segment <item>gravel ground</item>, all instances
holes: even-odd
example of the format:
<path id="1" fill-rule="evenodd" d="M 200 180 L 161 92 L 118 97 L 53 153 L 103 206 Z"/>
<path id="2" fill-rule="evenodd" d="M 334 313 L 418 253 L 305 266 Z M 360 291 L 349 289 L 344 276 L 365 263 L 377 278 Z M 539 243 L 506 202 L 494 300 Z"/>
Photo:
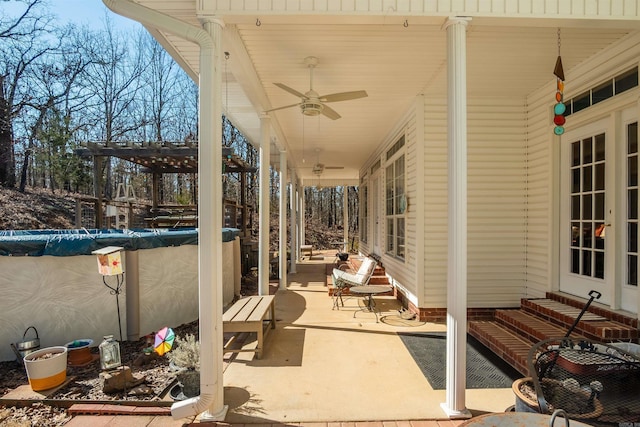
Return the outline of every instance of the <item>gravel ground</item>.
<path id="1" fill-rule="evenodd" d="M 151 357 L 144 357 L 143 349 L 149 346 L 147 338 L 143 338 L 137 341 L 127 341 L 120 343 L 122 363 L 130 367 L 134 376 L 146 378 L 144 384 L 148 393 L 142 394 L 136 394 L 136 389 L 125 392 L 107 394 L 103 392 L 103 381 L 100 375 L 99 360 L 95 360 L 85 367 L 67 367 L 67 378 L 74 378 L 67 384 L 47 397 L 50 399 L 151 401 L 159 399 L 165 395 L 175 379 L 175 371 L 170 368 L 168 358 L 155 355 Z M 62 426 L 71 419 L 63 409 L 37 403 L 26 407 L 6 407 L 0 406 L 0 426 L 6 427 Z M 29 384 L 25 369 L 15 361 L 0 362 L 0 396 L 22 385 Z M 198 321 L 173 328 L 177 336 L 184 336 L 188 334 L 194 334 L 198 339 Z M 97 354 L 98 350 L 96 346 L 92 351 Z"/>

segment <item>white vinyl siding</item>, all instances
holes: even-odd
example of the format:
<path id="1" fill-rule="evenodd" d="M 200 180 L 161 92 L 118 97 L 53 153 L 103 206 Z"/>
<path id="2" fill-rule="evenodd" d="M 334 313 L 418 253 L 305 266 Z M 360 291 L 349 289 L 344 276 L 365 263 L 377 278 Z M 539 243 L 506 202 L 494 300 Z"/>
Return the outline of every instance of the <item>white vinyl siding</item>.
<path id="1" fill-rule="evenodd" d="M 468 110 L 468 307 L 509 307 L 518 305 L 524 289 L 526 217 L 526 186 L 524 132 L 525 114 L 524 99 L 495 98 L 497 99 L 470 100 Z M 443 101 L 425 100 L 425 152 L 424 159 L 425 181 L 425 219 L 424 307 L 446 307 L 448 226 L 447 199 L 447 166 L 446 106 Z"/>

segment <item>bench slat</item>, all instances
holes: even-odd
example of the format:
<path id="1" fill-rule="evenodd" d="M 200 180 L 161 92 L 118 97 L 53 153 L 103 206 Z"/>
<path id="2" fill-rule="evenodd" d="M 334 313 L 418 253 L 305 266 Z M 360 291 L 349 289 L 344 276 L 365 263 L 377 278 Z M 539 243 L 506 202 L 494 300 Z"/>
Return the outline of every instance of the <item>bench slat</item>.
<path id="1" fill-rule="evenodd" d="M 246 320 L 252 322 L 255 321 L 261 321 L 265 316 L 273 300 L 274 296 L 265 296 L 261 298 L 258 304 L 250 315 Z"/>

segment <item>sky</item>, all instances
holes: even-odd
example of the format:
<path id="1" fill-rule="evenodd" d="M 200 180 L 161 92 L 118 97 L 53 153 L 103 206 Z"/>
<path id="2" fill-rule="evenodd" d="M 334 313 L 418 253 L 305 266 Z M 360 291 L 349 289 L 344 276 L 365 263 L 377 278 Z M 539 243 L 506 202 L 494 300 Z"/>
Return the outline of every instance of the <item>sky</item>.
<path id="1" fill-rule="evenodd" d="M 101 28 L 104 24 L 105 14 L 108 14 L 111 23 L 117 28 L 125 30 L 140 28 L 140 24 L 134 21 L 116 14 L 112 12 L 103 4 L 102 0 L 47 0 L 52 13 L 56 15 L 63 22 L 72 22 L 80 25 L 85 24 L 97 28 Z M 9 14 L 13 14 L 25 9 L 24 5 L 19 2 L 12 0 L 7 1 L 0 0 L 0 14 L 3 8 Z"/>

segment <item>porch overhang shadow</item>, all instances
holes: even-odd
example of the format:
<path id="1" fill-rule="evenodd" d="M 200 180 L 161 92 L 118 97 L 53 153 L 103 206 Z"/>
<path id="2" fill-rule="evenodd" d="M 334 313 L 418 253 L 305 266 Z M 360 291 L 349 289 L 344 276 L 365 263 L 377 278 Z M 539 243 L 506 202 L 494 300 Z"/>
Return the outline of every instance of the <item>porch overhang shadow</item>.
<path id="1" fill-rule="evenodd" d="M 106 157 L 114 157 L 140 165 L 142 173 L 152 173 L 152 208 L 157 210 L 159 201 L 159 183 L 163 174 L 174 173 L 196 174 L 198 170 L 198 144 L 187 142 L 176 142 L 138 143 L 129 142 L 117 143 L 107 143 L 87 142 L 84 148 L 75 149 L 74 153 L 81 158 L 91 159 L 93 164 L 94 184 L 96 203 L 96 228 L 102 228 L 102 205 L 105 200 L 101 190 L 102 186 L 102 160 Z M 241 228 L 242 234 L 246 236 L 247 228 L 248 209 L 246 202 L 246 173 L 256 173 L 257 169 L 235 154 L 231 147 L 222 147 L 223 173 L 227 174 L 240 173 L 241 191 Z"/>

